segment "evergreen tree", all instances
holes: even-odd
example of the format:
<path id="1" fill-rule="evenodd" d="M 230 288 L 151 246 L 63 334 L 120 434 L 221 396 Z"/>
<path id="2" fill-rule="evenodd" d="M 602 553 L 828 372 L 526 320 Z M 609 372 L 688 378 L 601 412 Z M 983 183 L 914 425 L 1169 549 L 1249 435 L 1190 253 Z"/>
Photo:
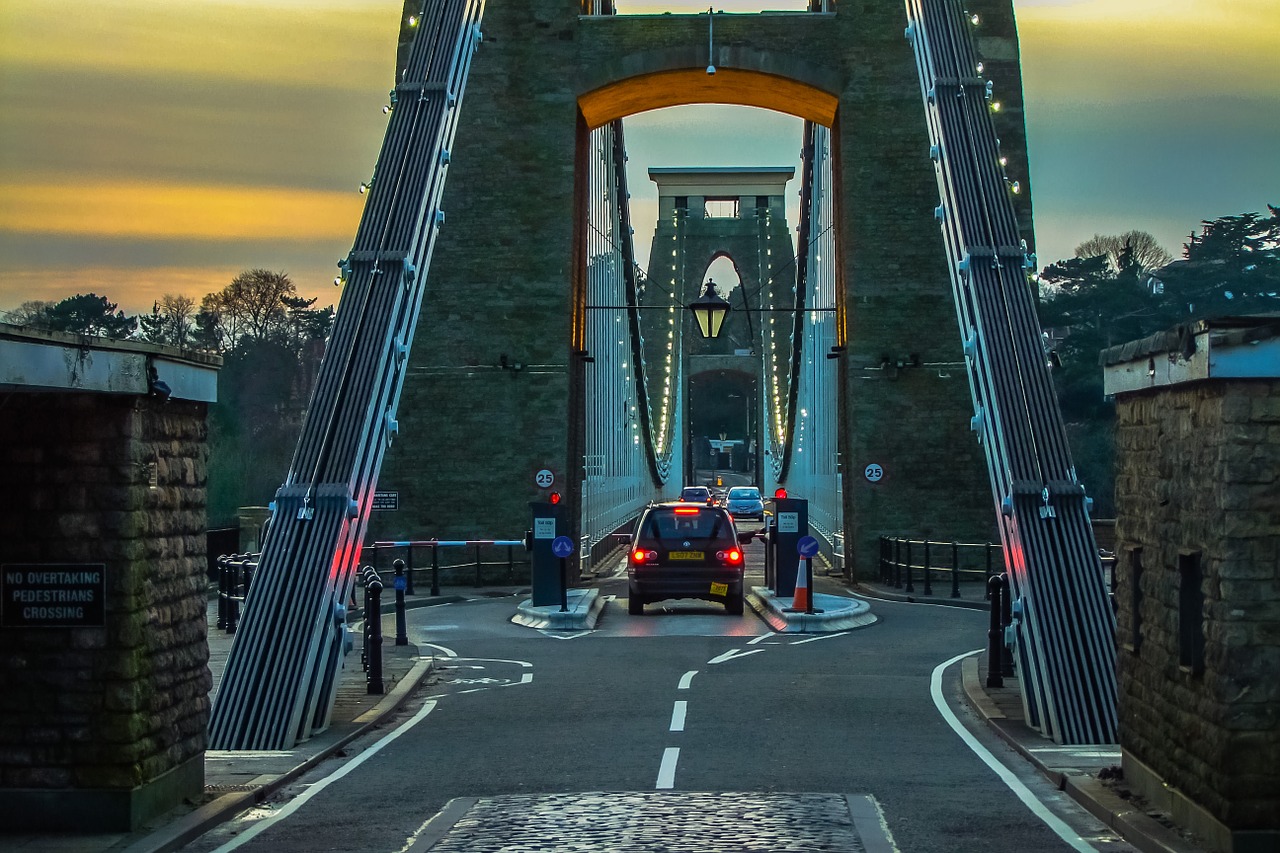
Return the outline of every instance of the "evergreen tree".
<path id="1" fill-rule="evenodd" d="M 51 330 L 83 335 L 120 339 L 128 338 L 137 329 L 138 321 L 136 317 L 127 316 L 105 297 L 90 293 L 70 297 L 48 307 L 45 312 L 45 320 Z"/>

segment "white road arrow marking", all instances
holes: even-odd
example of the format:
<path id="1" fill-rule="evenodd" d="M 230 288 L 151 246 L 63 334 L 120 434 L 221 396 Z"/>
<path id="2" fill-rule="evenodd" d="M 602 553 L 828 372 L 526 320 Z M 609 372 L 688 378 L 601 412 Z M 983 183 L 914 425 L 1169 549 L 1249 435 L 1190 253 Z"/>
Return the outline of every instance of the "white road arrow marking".
<path id="1" fill-rule="evenodd" d="M 722 663 L 736 658 L 745 657 L 757 653 L 765 651 L 765 649 L 759 648 L 744 651 L 739 649 L 732 649 L 708 661 L 708 665 Z"/>

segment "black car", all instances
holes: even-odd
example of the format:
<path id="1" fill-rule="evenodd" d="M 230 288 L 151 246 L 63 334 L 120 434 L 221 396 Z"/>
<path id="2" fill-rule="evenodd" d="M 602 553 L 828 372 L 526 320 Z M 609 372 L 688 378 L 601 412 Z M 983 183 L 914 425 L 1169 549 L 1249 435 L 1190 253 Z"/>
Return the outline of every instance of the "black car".
<path id="1" fill-rule="evenodd" d="M 744 570 L 745 557 L 741 545 L 744 537 L 747 542 L 753 534 L 738 534 L 731 517 L 723 507 L 685 502 L 651 504 L 643 513 L 632 536 L 627 566 L 629 585 L 629 614 L 640 616 L 646 603 L 668 599 L 691 598 L 723 603 L 728 614 L 743 614 Z"/>

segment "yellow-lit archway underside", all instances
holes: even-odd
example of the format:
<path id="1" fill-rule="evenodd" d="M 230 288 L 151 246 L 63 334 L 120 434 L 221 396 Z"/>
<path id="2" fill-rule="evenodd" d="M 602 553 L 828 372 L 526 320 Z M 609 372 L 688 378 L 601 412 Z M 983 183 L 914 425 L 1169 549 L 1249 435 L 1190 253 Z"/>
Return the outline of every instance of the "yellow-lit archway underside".
<path id="1" fill-rule="evenodd" d="M 838 100 L 837 96 L 796 80 L 751 70 L 724 68 L 711 75 L 703 68 L 660 71 L 625 79 L 588 92 L 579 97 L 579 105 L 589 128 L 594 129 L 617 119 L 654 109 L 691 104 L 724 104 L 764 108 L 800 117 L 829 127 L 833 126 Z"/>

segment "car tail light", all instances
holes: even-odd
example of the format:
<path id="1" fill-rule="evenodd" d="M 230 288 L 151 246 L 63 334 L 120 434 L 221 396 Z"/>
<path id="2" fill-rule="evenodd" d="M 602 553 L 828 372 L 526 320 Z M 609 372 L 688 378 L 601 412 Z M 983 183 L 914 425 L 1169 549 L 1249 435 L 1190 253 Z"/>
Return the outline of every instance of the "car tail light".
<path id="1" fill-rule="evenodd" d="M 719 551 L 716 556 L 718 560 L 734 565 L 741 564 L 743 557 L 742 552 L 736 548 L 723 551 Z"/>
<path id="2" fill-rule="evenodd" d="M 697 515 L 701 510 L 695 507 L 691 508 L 678 507 L 674 509 L 674 513 L 680 515 Z"/>
<path id="3" fill-rule="evenodd" d="M 631 560 L 634 565 L 642 565 L 649 562 L 656 562 L 658 556 L 657 551 L 641 549 L 635 549 L 631 555 Z"/>

